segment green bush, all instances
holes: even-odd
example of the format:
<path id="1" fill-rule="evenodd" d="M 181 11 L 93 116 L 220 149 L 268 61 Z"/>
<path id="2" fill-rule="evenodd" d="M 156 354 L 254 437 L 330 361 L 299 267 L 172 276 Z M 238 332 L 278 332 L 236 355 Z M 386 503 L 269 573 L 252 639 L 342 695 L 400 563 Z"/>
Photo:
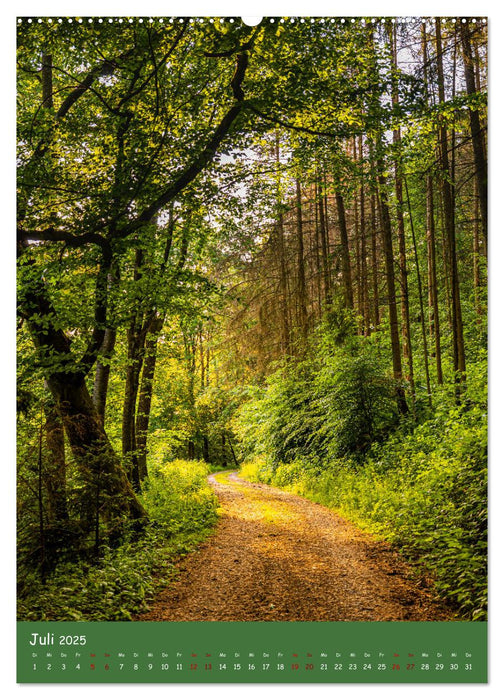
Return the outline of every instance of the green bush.
<path id="1" fill-rule="evenodd" d="M 328 356 L 317 376 L 317 390 L 320 413 L 324 418 L 324 429 L 329 457 L 338 458 L 347 455 L 359 458 L 367 452 L 373 443 L 386 437 L 396 425 L 398 420 L 395 386 L 374 346 L 363 339 L 354 343 L 353 352 L 346 348 L 344 352 Z"/>
<path id="2" fill-rule="evenodd" d="M 235 428 L 241 439 L 243 454 L 246 458 L 259 453 L 265 453 L 276 463 L 289 462 L 302 458 L 336 459 L 346 455 L 362 458 L 374 442 L 385 439 L 395 427 L 398 421 L 394 382 L 389 375 L 374 343 L 365 338 L 354 338 L 344 347 L 333 347 L 327 352 L 327 337 L 322 335 L 318 344 L 304 361 L 281 368 L 269 377 L 267 387 L 242 406 L 235 422 Z"/>

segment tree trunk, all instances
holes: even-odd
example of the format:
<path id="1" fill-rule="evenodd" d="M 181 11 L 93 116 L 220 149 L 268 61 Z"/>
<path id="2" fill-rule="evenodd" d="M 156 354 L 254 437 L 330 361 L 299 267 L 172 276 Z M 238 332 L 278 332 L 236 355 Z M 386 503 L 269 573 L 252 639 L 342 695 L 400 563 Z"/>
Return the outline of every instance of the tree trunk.
<path id="1" fill-rule="evenodd" d="M 355 277 L 357 293 L 357 312 L 359 333 L 362 333 L 363 308 L 362 285 L 362 264 L 360 247 L 361 239 L 360 235 L 359 208 L 359 199 L 358 192 L 356 189 L 353 199 L 354 241 L 355 253 L 354 257 L 355 261 Z M 352 141 L 353 155 L 354 162 L 357 163 L 357 140 L 355 136 Z"/>
<path id="2" fill-rule="evenodd" d="M 488 221 L 488 215 L 487 208 L 488 204 L 487 195 L 487 162 L 483 131 L 478 111 L 474 109 L 469 110 L 471 137 L 473 150 L 480 209 L 482 224 L 482 233 L 485 240 L 485 250 L 486 248 Z M 477 93 L 475 70 L 475 66 L 469 30 L 469 24 L 460 22 L 460 26 L 465 72 L 466 91 L 468 95 L 473 95 Z"/>
<path id="3" fill-rule="evenodd" d="M 157 345 L 159 334 L 162 328 L 164 320 L 163 316 L 158 315 L 152 322 L 145 343 L 145 349 L 140 390 L 139 394 L 136 418 L 136 440 L 137 460 L 139 480 L 146 478 L 148 474 L 147 465 L 147 457 L 148 451 L 147 446 L 148 432 L 156 363 L 157 359 Z"/>
<path id="4" fill-rule="evenodd" d="M 396 160 L 395 167 L 395 185 L 397 208 L 398 242 L 399 242 L 399 260 L 401 303 L 403 354 L 406 360 L 408 368 L 408 374 L 406 378 L 411 385 L 411 389 L 413 397 L 415 393 L 414 382 L 413 356 L 412 354 L 408 280 L 407 259 L 406 253 L 405 230 L 403 211 L 403 195 L 402 174 L 400 165 Z M 400 145 L 400 136 L 397 129 L 394 133 L 396 145 Z"/>
<path id="5" fill-rule="evenodd" d="M 315 261 L 315 269 L 313 277 L 316 281 L 318 318 L 322 318 L 322 276 L 321 271 L 322 267 L 320 261 L 320 252 L 321 248 L 320 243 L 320 235 L 318 219 L 317 187 L 315 182 L 314 187 L 314 197 L 313 201 L 314 215 L 314 231 Z"/>
<path id="6" fill-rule="evenodd" d="M 434 337 L 434 354 L 436 366 L 437 381 L 439 385 L 443 384 L 443 377 L 440 338 L 440 327 L 438 293 L 437 264 L 437 258 L 435 238 L 435 220 L 434 203 L 433 180 L 432 175 L 429 171 L 426 178 L 426 233 L 427 251 L 428 285 L 429 329 L 429 335 Z M 424 23 L 421 27 L 422 41 L 424 95 L 427 108 L 430 104 L 428 67 L 429 62 L 427 36 Z"/>
<path id="7" fill-rule="evenodd" d="M 44 516 L 43 489 L 43 453 L 42 449 L 43 439 L 43 427 L 42 420 L 39 428 L 38 451 L 37 468 L 38 473 L 37 496 L 38 516 L 40 560 L 41 583 L 45 583 L 47 570 L 46 547 L 46 542 Z"/>
<path id="8" fill-rule="evenodd" d="M 319 183 L 317 201 L 319 212 L 320 237 L 321 245 L 323 280 L 324 296 L 323 294 L 325 308 L 329 305 L 330 299 L 330 273 L 326 220 L 324 206 L 324 201 L 322 187 Z"/>
<path id="9" fill-rule="evenodd" d="M 113 354 L 116 340 L 116 330 L 108 327 L 105 331 L 105 336 L 100 351 L 100 357 L 104 359 L 98 360 L 96 366 L 93 390 L 93 402 L 99 417 L 103 425 L 105 425 L 106 402 L 110 375 L 110 360 Z"/>
<path id="10" fill-rule="evenodd" d="M 421 322 L 423 350 L 425 373 L 428 398 L 430 408 L 432 408 L 431 382 L 430 380 L 429 359 L 425 317 L 423 295 L 423 288 L 420 270 L 418 251 L 415 232 L 413 216 L 411 206 L 411 202 L 408 189 L 407 178 L 404 181 L 408 206 L 409 218 L 413 245 L 419 302 L 420 306 L 420 318 Z"/>
<path id="11" fill-rule="evenodd" d="M 105 329 L 102 343 L 99 351 L 96 366 L 93 389 L 93 402 L 103 425 L 105 425 L 106 402 L 110 375 L 110 361 L 114 353 L 116 338 L 116 329 L 109 320 L 108 327 Z M 119 275 L 117 267 L 113 266 L 107 277 L 107 289 L 108 291 L 119 281 Z M 109 308 L 108 313 L 109 319 L 111 315 Z"/>
<path id="12" fill-rule="evenodd" d="M 127 333 L 128 355 L 128 365 L 126 371 L 126 375 L 122 419 L 122 448 L 123 462 L 129 474 L 132 483 L 135 489 L 140 490 L 140 480 L 136 450 L 135 416 L 141 369 L 142 364 L 141 355 L 144 349 L 140 334 L 136 332 L 134 327 L 130 327 Z"/>
<path id="13" fill-rule="evenodd" d="M 360 207 L 360 243 L 361 265 L 361 285 L 362 289 L 361 293 L 363 321 L 363 333 L 365 336 L 369 335 L 370 329 L 369 306 L 369 295 L 368 282 L 367 259 L 366 231 L 365 198 L 364 173 L 362 173 L 359 191 Z M 363 149 L 362 134 L 359 137 L 359 157 L 362 164 L 363 161 Z"/>
<path id="14" fill-rule="evenodd" d="M 303 346 L 305 346 L 308 333 L 308 317 L 306 303 L 306 281 L 304 255 L 303 222 L 302 217 L 303 213 L 302 208 L 302 202 L 300 182 L 296 178 L 296 220 L 297 242 L 297 288 L 299 323 L 300 335 Z"/>
<path id="15" fill-rule="evenodd" d="M 227 437 L 227 438 L 231 453 L 236 467 L 239 467 L 239 463 L 236 456 L 235 450 L 234 450 L 232 442 L 228 434 Z"/>
<path id="16" fill-rule="evenodd" d="M 42 107 L 52 109 L 53 107 L 53 99 L 52 76 L 52 55 L 44 53 L 42 57 Z"/>
<path id="17" fill-rule="evenodd" d="M 443 208 L 444 222 L 447 241 L 448 265 L 451 300 L 451 309 L 453 336 L 453 364 L 455 373 L 457 398 L 460 393 L 460 382 L 465 382 L 465 353 L 462 322 L 455 231 L 455 206 L 453 185 L 450 181 L 450 170 L 448 156 L 446 125 L 442 122 L 440 126 L 440 138 L 441 166 L 443 173 L 442 186 Z M 436 17 L 436 42 L 438 85 L 438 95 L 440 104 L 444 103 L 445 99 L 443 59 L 442 48 L 440 20 Z"/>
<path id="18" fill-rule="evenodd" d="M 389 314 L 389 319 L 391 346 L 394 377 L 397 383 L 397 402 L 400 413 L 405 414 L 409 412 L 402 384 L 403 380 L 397 309 L 394 272 L 394 261 L 392 239 L 392 230 L 386 192 L 386 180 L 384 175 L 379 175 L 378 200 L 382 234 L 383 250 L 385 261 Z M 379 172 L 383 172 L 383 165 L 378 161 Z"/>
<path id="19" fill-rule="evenodd" d="M 352 281 L 348 235 L 346 221 L 346 215 L 343 197 L 339 192 L 335 192 L 338 217 L 338 223 L 340 232 L 341 250 L 342 271 L 344 287 L 344 293 L 345 307 L 349 309 L 353 309 L 353 294 Z"/>
<path id="20" fill-rule="evenodd" d="M 55 323 L 57 316 L 50 300 L 47 295 L 43 281 L 38 278 L 19 292 L 19 303 L 21 312 L 26 319 L 34 343 L 42 363 L 47 363 L 48 359 L 59 371 L 47 370 L 46 382 L 55 402 L 56 409 L 61 419 L 83 488 L 80 492 L 80 504 L 83 509 L 83 522 L 87 532 L 94 532 L 97 516 L 107 524 L 109 534 L 113 537 L 120 534 L 126 521 L 145 521 L 147 517 L 143 507 L 137 499 L 133 490 L 108 439 L 85 383 L 85 372 L 80 370 L 81 363 L 72 354 L 70 340 Z"/>
<path id="21" fill-rule="evenodd" d="M 226 435 L 223 431 L 221 434 L 221 462 L 223 467 L 227 467 L 226 443 Z"/>
<path id="22" fill-rule="evenodd" d="M 66 463 L 63 425 L 52 398 L 44 400 L 45 423 L 44 427 L 45 443 L 48 456 L 43 473 L 44 486 L 47 496 L 47 515 L 50 524 L 68 520 L 66 484 Z"/>
<path id="23" fill-rule="evenodd" d="M 138 501 L 105 433 L 95 409 L 83 378 L 51 375 L 48 379 L 48 385 L 57 404 L 71 449 L 88 495 L 86 519 L 90 528 L 94 525 L 96 512 L 94 507 L 96 491 L 100 491 L 99 514 L 112 530 L 120 529 L 125 517 L 143 520 L 146 516 L 145 510 Z"/>
<path id="24" fill-rule="evenodd" d="M 432 176 L 427 175 L 427 228 L 426 232 L 427 246 L 428 280 L 429 292 L 428 296 L 431 315 L 431 321 L 434 338 L 437 380 L 439 385 L 443 384 L 443 376 L 441 358 L 440 331 L 439 306 L 438 301 L 437 274 L 435 235 L 435 225 Z"/>
<path id="25" fill-rule="evenodd" d="M 371 199 L 371 236 L 372 258 L 372 273 L 373 295 L 373 316 L 374 330 L 378 330 L 380 323 L 379 292 L 378 281 L 378 259 L 377 242 L 375 194 L 372 192 Z"/>
<path id="26" fill-rule="evenodd" d="M 136 407 L 144 354 L 146 335 L 153 316 L 153 311 L 146 315 L 143 311 L 141 302 L 134 311 L 130 326 L 127 330 L 127 362 L 125 386 L 122 421 L 122 451 L 123 463 L 129 474 L 131 482 L 136 490 L 140 490 L 140 478 L 137 455 L 136 432 L 135 418 L 136 414 Z M 144 254 L 141 249 L 137 249 L 135 253 L 134 282 L 141 280 Z"/>
<path id="27" fill-rule="evenodd" d="M 184 349 L 184 355 L 187 371 L 187 397 L 191 419 L 191 435 L 188 440 L 187 447 L 187 455 L 189 460 L 195 459 L 196 451 L 196 446 L 193 438 L 195 431 L 194 427 L 196 422 L 195 417 L 195 394 L 196 372 L 196 343 L 194 333 L 190 330 L 183 329 Z"/>
<path id="28" fill-rule="evenodd" d="M 280 269 L 280 286 L 281 312 L 282 346 L 282 352 L 288 356 L 290 353 L 291 347 L 290 338 L 291 340 L 288 298 L 289 300 L 288 280 L 288 276 L 285 247 L 283 215 L 280 212 L 277 227 L 277 238 L 279 255 Z"/>
<path id="29" fill-rule="evenodd" d="M 482 319 L 482 311 L 480 299 L 480 288 L 481 284 L 480 265 L 480 250 L 478 213 L 479 213 L 477 192 L 475 192 L 474 201 L 474 211 L 473 215 L 474 219 L 473 226 L 473 280 L 474 290 L 475 308 L 478 325 L 481 325 Z M 475 182 L 476 190 L 477 188 L 477 183 Z"/>
<path id="30" fill-rule="evenodd" d="M 403 189 L 403 179 L 401 149 L 401 134 L 399 126 L 393 130 L 393 143 L 395 147 L 394 170 L 395 180 L 396 209 L 399 250 L 399 260 L 402 326 L 403 354 L 407 362 L 408 370 L 407 381 L 410 383 L 414 406 L 415 395 L 413 363 L 411 340 L 407 260 L 405 236 Z M 393 111 L 398 107 L 399 100 L 397 77 L 396 27 L 390 28 L 389 37 L 391 52 L 392 91 L 392 105 Z"/>
<path id="31" fill-rule="evenodd" d="M 210 463 L 209 448 L 209 441 L 207 435 L 203 435 L 202 442 L 203 442 L 202 453 L 203 459 L 206 463 Z"/>
<path id="32" fill-rule="evenodd" d="M 290 354 L 290 326 L 288 301 L 289 297 L 287 264 L 285 247 L 283 214 L 281 212 L 282 203 L 280 189 L 280 174 L 279 170 L 280 158 L 280 148 L 278 132 L 276 134 L 276 148 L 277 178 L 277 204 L 279 208 L 277 228 L 277 237 L 280 267 L 280 284 L 281 308 L 282 346 L 282 350 L 284 354 Z"/>

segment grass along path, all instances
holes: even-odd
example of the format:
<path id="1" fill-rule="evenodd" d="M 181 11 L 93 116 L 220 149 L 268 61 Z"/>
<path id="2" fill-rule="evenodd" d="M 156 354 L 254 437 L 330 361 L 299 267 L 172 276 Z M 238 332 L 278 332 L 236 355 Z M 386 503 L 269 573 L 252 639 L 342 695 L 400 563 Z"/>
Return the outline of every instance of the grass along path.
<path id="1" fill-rule="evenodd" d="M 179 575 L 173 585 L 161 592 L 148 613 L 136 618 L 141 620 L 246 621 L 319 621 L 448 620 L 452 613 L 433 601 L 433 593 L 427 584 L 418 581 L 400 555 L 383 542 L 377 542 L 330 510 L 300 497 L 269 486 L 247 482 L 228 472 L 208 477 L 220 501 L 220 521 L 216 531 L 197 552 L 188 556 L 179 565 Z"/>

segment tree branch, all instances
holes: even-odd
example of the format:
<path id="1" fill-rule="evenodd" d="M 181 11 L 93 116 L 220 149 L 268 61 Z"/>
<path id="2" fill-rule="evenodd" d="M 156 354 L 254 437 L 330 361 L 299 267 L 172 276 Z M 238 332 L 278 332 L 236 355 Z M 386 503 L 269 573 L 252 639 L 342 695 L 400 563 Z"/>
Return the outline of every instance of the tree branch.
<path id="1" fill-rule="evenodd" d="M 244 107 L 242 84 L 248 64 L 248 55 L 244 53 L 239 55 L 236 62 L 236 70 L 231 85 L 236 102 L 226 113 L 215 130 L 214 134 L 200 153 L 195 159 L 165 191 L 155 200 L 132 222 L 116 232 L 116 237 L 123 238 L 137 230 L 143 225 L 151 221 L 161 208 L 174 199 L 187 185 L 191 183 L 213 158 L 220 144 L 229 132 L 233 123 Z"/>
<path id="2" fill-rule="evenodd" d="M 155 63 L 155 57 L 150 40 L 150 33 L 149 36 L 149 46 L 151 50 L 151 57 L 155 66 L 153 71 L 149 74 L 141 85 L 122 99 L 120 103 L 119 108 L 125 103 L 143 90 L 153 77 L 157 76 L 159 69 L 168 59 L 178 45 L 188 25 L 189 20 L 186 18 L 181 28 L 169 49 L 158 64 Z"/>
<path id="3" fill-rule="evenodd" d="M 105 257 L 108 258 L 111 254 L 111 250 L 110 243 L 100 234 L 91 232 L 80 235 L 75 235 L 65 231 L 56 229 L 50 227 L 43 230 L 27 230 L 20 228 L 17 229 L 18 240 L 27 243 L 30 241 L 57 242 L 64 242 L 70 247 L 77 248 L 89 244 L 96 244 L 101 248 Z"/>
<path id="4" fill-rule="evenodd" d="M 133 54 L 134 50 L 133 48 L 120 55 L 118 59 L 114 60 L 105 59 L 102 63 L 92 69 L 73 91 L 69 94 L 60 107 L 56 114 L 57 118 L 60 119 L 66 115 L 73 105 L 91 86 L 97 78 L 112 74 L 118 66 L 118 62 L 128 57 Z"/>

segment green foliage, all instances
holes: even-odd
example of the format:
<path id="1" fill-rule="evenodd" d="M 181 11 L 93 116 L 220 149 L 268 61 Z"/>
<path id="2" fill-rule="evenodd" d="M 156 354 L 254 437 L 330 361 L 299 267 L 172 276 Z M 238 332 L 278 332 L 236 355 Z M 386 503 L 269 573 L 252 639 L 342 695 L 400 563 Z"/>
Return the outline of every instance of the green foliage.
<path id="1" fill-rule="evenodd" d="M 152 463 L 156 468 L 167 460 L 187 457 L 190 441 L 194 448 L 194 457 L 210 464 L 223 466 L 234 462 L 233 453 L 230 445 L 235 445 L 231 417 L 242 399 L 241 388 L 216 383 L 213 374 L 207 370 L 207 359 L 203 358 L 205 381 L 201 381 L 202 366 L 198 334 L 193 334 L 197 342 L 189 343 L 186 352 L 182 353 L 183 335 L 174 322 L 169 344 L 163 337 L 159 343 L 156 382 L 151 412 L 149 446 Z"/>
<path id="2" fill-rule="evenodd" d="M 355 353 L 349 348 L 345 348 L 345 352 L 328 358 L 319 374 L 320 399 L 323 414 L 326 418 L 325 430 L 328 444 L 328 456 L 337 458 L 346 455 L 358 456 L 366 453 L 372 444 L 387 435 L 397 422 L 397 411 L 394 392 L 395 386 L 386 369 L 386 365 L 376 352 L 372 345 L 365 343 L 355 343 Z"/>
<path id="3" fill-rule="evenodd" d="M 409 559 L 422 569 L 430 571 L 440 596 L 457 610 L 461 618 L 479 620 L 486 618 L 487 507 L 486 422 L 482 404 L 475 401 L 469 404 L 448 409 L 441 407 L 432 418 L 408 433 L 395 432 L 384 444 L 374 445 L 363 464 L 358 465 L 345 459 L 322 462 L 313 457 L 275 466 L 259 456 L 243 465 L 242 475 L 246 478 L 286 488 L 333 508 L 365 530 L 398 546 Z"/>
<path id="4" fill-rule="evenodd" d="M 144 481 L 142 491 L 142 501 L 151 519 L 162 527 L 167 534 L 175 534 L 181 532 L 195 532 L 214 525 L 216 518 L 217 499 L 207 481 L 209 466 L 202 462 L 192 462 L 178 459 L 164 464 L 156 470 L 152 470 L 148 478 Z"/>
<path id="5" fill-rule="evenodd" d="M 175 561 L 179 558 L 194 550 L 199 543 L 209 535 L 217 519 L 217 501 L 206 479 L 209 470 L 205 464 L 178 461 L 162 465 L 144 484 L 142 499 L 151 519 L 150 524 L 140 538 L 133 536 L 117 549 L 103 547 L 98 562 L 68 562 L 59 564 L 43 584 L 33 571 L 24 582 L 24 595 L 18 600 L 18 620 L 131 620 L 134 615 L 146 611 L 156 592 L 170 583 L 176 575 Z"/>
<path id="6" fill-rule="evenodd" d="M 394 393 L 395 385 L 387 372 L 386 365 L 373 343 L 363 338 L 350 338 L 342 345 L 339 329 L 336 334 L 338 339 L 335 344 L 333 329 L 325 327 L 320 333 L 311 354 L 306 360 L 280 369 L 269 377 L 267 387 L 263 394 L 242 406 L 236 424 L 246 456 L 266 452 L 276 462 L 288 462 L 302 457 L 337 458 L 347 455 L 357 458 L 363 456 L 373 443 L 384 438 L 397 423 L 397 412 Z"/>

